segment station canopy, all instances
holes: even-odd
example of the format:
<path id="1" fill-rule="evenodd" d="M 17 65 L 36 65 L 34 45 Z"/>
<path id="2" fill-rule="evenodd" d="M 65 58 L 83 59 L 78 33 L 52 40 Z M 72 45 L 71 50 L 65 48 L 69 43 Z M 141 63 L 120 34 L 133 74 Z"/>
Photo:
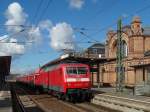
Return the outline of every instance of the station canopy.
<path id="1" fill-rule="evenodd" d="M 76 63 L 76 62 L 80 63 L 89 64 L 94 63 L 98 63 L 106 61 L 106 58 L 93 59 L 93 58 L 78 57 L 69 55 L 70 54 L 66 54 L 64 55 L 63 55 L 59 58 L 49 62 L 42 66 L 41 68 L 43 68 L 47 66 L 49 66 L 60 63 Z"/>
<path id="2" fill-rule="evenodd" d="M 9 75 L 10 71 L 11 60 L 11 56 L 0 56 L 0 77 L 5 77 L 3 76 Z"/>

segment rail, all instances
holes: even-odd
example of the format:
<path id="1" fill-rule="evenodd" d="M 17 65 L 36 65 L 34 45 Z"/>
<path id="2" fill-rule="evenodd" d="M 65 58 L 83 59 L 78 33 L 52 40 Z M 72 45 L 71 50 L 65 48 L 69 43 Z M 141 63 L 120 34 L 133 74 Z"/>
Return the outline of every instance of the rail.
<path id="1" fill-rule="evenodd" d="M 14 85 L 12 84 L 10 84 L 10 87 L 12 100 L 13 112 L 26 112 L 22 103 L 16 92 L 14 88 Z"/>

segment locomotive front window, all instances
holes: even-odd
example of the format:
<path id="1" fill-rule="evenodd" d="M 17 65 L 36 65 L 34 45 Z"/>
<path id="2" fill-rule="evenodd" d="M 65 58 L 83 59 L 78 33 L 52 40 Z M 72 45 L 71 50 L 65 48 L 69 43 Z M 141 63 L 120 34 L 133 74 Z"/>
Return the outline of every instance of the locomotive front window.
<path id="1" fill-rule="evenodd" d="M 78 74 L 87 74 L 87 69 L 84 67 L 80 67 L 76 68 L 78 69 Z"/>
<path id="2" fill-rule="evenodd" d="M 67 74 L 75 75 L 80 74 L 87 74 L 87 70 L 86 67 L 67 67 L 66 70 Z"/>
<path id="3" fill-rule="evenodd" d="M 77 74 L 77 68 L 75 67 L 67 67 L 67 71 L 66 69 L 67 73 L 68 74 Z"/>

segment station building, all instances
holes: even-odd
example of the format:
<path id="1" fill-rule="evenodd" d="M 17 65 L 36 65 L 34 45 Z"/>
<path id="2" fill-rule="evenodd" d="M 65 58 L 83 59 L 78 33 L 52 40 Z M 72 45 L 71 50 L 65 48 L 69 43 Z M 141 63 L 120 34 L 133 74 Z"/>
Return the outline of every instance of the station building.
<path id="1" fill-rule="evenodd" d="M 146 84 L 150 83 L 150 27 L 142 27 L 142 23 L 139 17 L 134 17 L 130 25 L 124 26 L 122 28 L 123 49 L 124 53 L 124 57 L 123 62 L 125 69 L 125 74 L 124 81 L 125 86 L 132 87 L 133 87 L 139 84 Z M 108 84 L 115 87 L 116 83 L 117 74 L 116 69 L 116 61 L 117 41 L 117 31 L 112 30 L 107 32 L 107 38 L 105 48 L 105 56 L 106 60 L 104 63 L 100 63 L 99 79 L 101 85 Z"/>

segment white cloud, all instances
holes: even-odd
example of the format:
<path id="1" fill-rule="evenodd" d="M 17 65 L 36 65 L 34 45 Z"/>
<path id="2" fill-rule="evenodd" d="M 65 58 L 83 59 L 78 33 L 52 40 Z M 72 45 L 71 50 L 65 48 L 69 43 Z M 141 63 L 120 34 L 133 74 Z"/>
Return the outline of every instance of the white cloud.
<path id="1" fill-rule="evenodd" d="M 18 41 L 16 39 L 12 38 L 8 41 L 9 40 L 5 40 L 1 41 L 2 43 L 0 45 L 0 49 L 1 47 L 0 52 L 0 56 L 17 55 L 15 54 L 23 54 L 25 51 L 24 45 L 23 45 L 16 43 Z M 14 43 L 11 43 L 12 42 Z"/>
<path id="2" fill-rule="evenodd" d="M 71 8 L 80 9 L 83 7 L 85 1 L 83 0 L 69 0 L 69 3 Z"/>
<path id="3" fill-rule="evenodd" d="M 26 15 L 23 11 L 23 8 L 21 7 L 19 3 L 15 2 L 14 2 L 10 4 L 7 9 L 5 13 L 5 14 L 7 21 L 6 20 L 5 24 L 7 27 L 7 33 L 9 34 L 0 37 L 0 39 L 2 43 L 0 45 L 0 56 L 12 55 L 11 56 L 18 54 L 22 54 L 20 55 L 24 54 L 25 50 L 25 46 L 23 44 L 19 44 L 16 42 L 18 42 L 17 38 L 19 37 L 19 33 L 18 32 L 22 30 L 21 26 L 12 26 L 15 25 L 24 25 L 26 21 L 27 13 Z M 15 34 L 18 33 L 17 35 L 13 35 L 11 34 Z"/>
<path id="4" fill-rule="evenodd" d="M 7 28 L 9 32 L 14 32 L 12 33 L 16 32 L 19 32 L 21 29 L 21 27 L 17 26 L 13 27 L 15 26 L 10 26 L 13 25 L 24 25 L 26 21 L 27 14 L 25 13 L 24 13 L 23 9 L 19 3 L 15 2 L 14 2 L 8 6 L 8 10 L 7 8 L 5 15 L 6 13 L 6 16 L 7 20 L 5 24 L 8 25 L 11 25 L 9 26 Z"/>
<path id="5" fill-rule="evenodd" d="M 41 43 L 42 39 L 42 35 L 39 27 L 34 26 L 27 32 L 28 34 L 28 41 L 36 43 Z"/>
<path id="6" fill-rule="evenodd" d="M 72 33 L 74 33 L 72 28 L 71 25 L 68 24 L 64 22 L 62 23 L 55 24 L 57 25 L 53 27 L 52 28 L 50 31 L 50 35 L 51 41 L 50 43 L 51 47 L 55 49 L 56 50 L 69 49 L 73 50 L 71 49 L 74 49 L 75 45 L 72 43 L 66 43 L 69 42 L 73 42 L 74 34 Z"/>
<path id="7" fill-rule="evenodd" d="M 28 15 L 26 14 L 20 4 L 16 2 L 12 2 L 8 7 L 8 8 L 5 13 L 6 19 L 7 19 L 5 23 L 7 25 L 7 33 L 9 34 L 0 37 L 0 41 L 2 38 L 5 41 L 9 43 L 5 43 L 1 44 L 0 48 L 0 55 L 7 55 L 22 54 L 27 50 L 27 46 L 24 46 L 26 45 L 16 43 L 17 42 L 21 41 L 22 42 L 27 42 L 32 41 L 35 43 L 41 43 L 42 41 L 42 37 L 44 37 L 45 32 L 43 34 L 43 30 L 48 32 L 51 40 L 50 43 L 51 47 L 56 50 L 67 49 L 73 49 L 75 48 L 75 44 L 73 43 L 74 33 L 73 29 L 72 29 L 71 25 L 70 25 L 66 23 L 65 22 L 56 24 L 56 26 L 53 26 L 52 22 L 49 20 L 44 20 L 39 23 L 38 26 L 32 25 L 28 25 L 31 26 L 32 26 L 32 28 L 24 29 L 26 30 L 25 31 L 18 33 L 20 31 L 23 29 L 21 26 L 11 26 L 11 27 L 8 25 L 24 25 L 30 22 L 27 21 L 27 19 Z M 84 0 L 70 0 L 71 5 L 73 5 L 77 8 L 81 8 L 84 3 Z M 10 36 L 13 34 L 16 34 L 17 33 L 17 35 Z M 4 39 L 4 38 L 9 37 L 8 39 Z M 27 44 L 31 46 L 33 44 Z M 15 42 L 15 43 L 11 43 L 11 42 Z"/>
<path id="8" fill-rule="evenodd" d="M 0 37 L 0 41 L 1 39 L 6 42 L 8 43 L 2 43 L 0 48 L 0 55 L 9 55 L 13 56 L 15 54 L 21 54 L 25 53 L 27 46 L 23 45 L 25 44 L 20 44 L 16 43 L 17 42 L 25 42 L 25 43 L 29 41 L 34 41 L 34 43 L 40 43 L 41 41 L 42 35 L 39 27 L 41 27 L 42 26 L 33 26 L 32 28 L 28 27 L 29 28 L 24 28 L 21 26 L 12 26 L 15 25 L 25 25 L 27 22 L 27 15 L 24 11 L 20 4 L 16 2 L 12 2 L 8 7 L 5 13 L 6 19 L 7 19 L 5 23 L 7 29 L 7 33 L 9 34 Z M 24 29 L 26 29 L 22 32 L 19 32 Z M 42 27 L 46 27 L 46 24 L 45 26 L 43 25 Z M 15 43 L 11 43 L 11 42 L 16 42 Z M 31 45 L 33 44 L 29 44 L 27 45 Z M 48 20 L 47 23 L 48 25 Z M 6 38 L 8 39 L 5 39 Z"/>
<path id="9" fill-rule="evenodd" d="M 4 36 L 0 36 L 0 41 L 2 42 L 9 37 L 7 36 L 9 35 L 2 35 Z"/>
<path id="10" fill-rule="evenodd" d="M 51 21 L 49 20 L 43 20 L 45 21 L 41 21 L 38 26 L 43 30 L 47 29 L 45 30 L 47 30 L 51 29 L 53 25 Z"/>

